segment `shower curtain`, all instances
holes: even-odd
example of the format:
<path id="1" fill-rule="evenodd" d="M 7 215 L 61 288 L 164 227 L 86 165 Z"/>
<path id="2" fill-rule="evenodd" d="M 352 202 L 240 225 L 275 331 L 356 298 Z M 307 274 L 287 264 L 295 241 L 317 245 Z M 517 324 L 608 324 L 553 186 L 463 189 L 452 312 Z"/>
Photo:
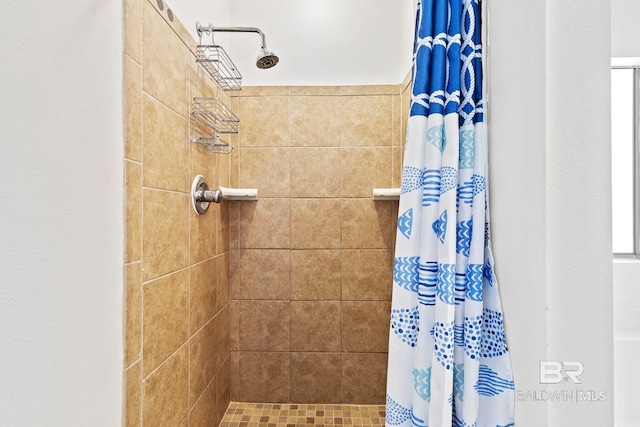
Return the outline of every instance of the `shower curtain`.
<path id="1" fill-rule="evenodd" d="M 513 427 L 514 387 L 503 325 L 503 319 L 490 246 L 487 186 L 487 147 L 482 92 L 481 8 L 478 0 L 418 0 L 414 49 L 413 83 L 404 159 L 398 217 L 389 344 L 386 415 L 386 426 L 455 427 Z"/>

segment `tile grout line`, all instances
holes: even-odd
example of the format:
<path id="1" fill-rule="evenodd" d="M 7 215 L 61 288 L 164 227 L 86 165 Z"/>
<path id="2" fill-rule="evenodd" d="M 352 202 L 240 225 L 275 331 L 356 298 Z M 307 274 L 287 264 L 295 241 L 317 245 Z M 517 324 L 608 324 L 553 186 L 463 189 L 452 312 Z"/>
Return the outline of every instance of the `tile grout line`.
<path id="1" fill-rule="evenodd" d="M 141 75 L 142 73 L 140 92 L 140 132 L 141 136 L 140 145 L 140 153 L 141 175 L 139 184 L 140 208 L 140 234 L 141 238 L 140 247 L 140 288 L 140 338 L 140 372 L 138 380 L 140 392 L 139 412 L 139 419 L 140 427 L 144 427 L 145 380 L 144 377 L 144 296 L 144 260 L 145 256 L 144 239 L 145 234 L 144 217 L 144 160 L 145 126 L 144 89 L 144 70 L 145 46 L 144 40 L 141 41 Z M 144 13 L 142 13 L 143 20 L 142 27 L 144 33 L 145 26 Z"/>
<path id="2" fill-rule="evenodd" d="M 344 206 L 343 205 L 344 199 L 343 195 L 344 181 L 344 146 L 344 103 L 341 89 L 340 102 L 340 302 L 339 306 L 340 314 L 340 364 L 339 368 L 340 392 L 339 400 L 342 404 L 344 391 L 343 364 L 344 353 L 343 332 L 343 321 L 344 323 L 343 312 L 344 284 L 344 240 L 343 232 L 344 228 L 343 219 Z"/>
<path id="3" fill-rule="evenodd" d="M 291 129 L 291 88 L 288 86 L 287 105 L 287 133 L 289 157 L 288 167 L 289 183 L 288 193 L 289 203 L 289 275 L 289 292 L 288 301 L 289 323 L 288 327 L 289 331 L 288 361 L 289 365 L 289 379 L 288 383 L 289 389 L 288 396 L 288 400 L 292 400 L 292 335 L 291 331 L 292 327 L 292 310 L 291 287 L 291 256 L 293 235 L 292 224 L 292 186 L 291 176 L 292 168 L 292 152 Z"/>
<path id="4" fill-rule="evenodd" d="M 192 367 L 191 348 L 191 340 L 196 334 L 191 335 L 192 328 L 191 321 L 191 314 L 192 286 L 191 282 L 192 270 L 192 235 L 191 237 L 193 216 L 189 211 L 188 218 L 187 251 L 188 266 L 187 291 L 187 317 L 186 321 L 187 325 L 187 338 L 185 342 L 187 346 L 187 397 L 186 424 L 189 425 L 189 414 L 194 407 L 198 399 L 195 399 L 195 402 L 191 402 L 191 371 Z M 189 134 L 187 138 L 188 150 L 188 173 L 191 174 L 193 163 L 193 151 L 190 141 L 192 120 L 189 118 Z M 193 87 L 190 80 L 188 86 L 188 104 L 191 104 L 192 96 L 197 94 L 199 81 L 198 80 L 199 69 L 197 67 L 196 72 L 195 93 L 192 93 Z M 191 81 L 191 68 L 187 61 L 187 74 Z M 204 394 L 206 387 L 202 392 Z M 194 139 L 195 137 L 195 129 L 194 131 Z"/>

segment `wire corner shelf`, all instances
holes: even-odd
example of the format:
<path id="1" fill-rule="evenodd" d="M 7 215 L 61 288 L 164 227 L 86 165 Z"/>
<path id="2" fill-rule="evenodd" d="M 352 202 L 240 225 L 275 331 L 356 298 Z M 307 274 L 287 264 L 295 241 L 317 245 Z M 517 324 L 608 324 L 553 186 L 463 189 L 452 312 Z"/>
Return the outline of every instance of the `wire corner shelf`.
<path id="1" fill-rule="evenodd" d="M 197 97 L 193 99 L 193 106 L 192 115 L 194 120 L 193 125 L 195 134 L 200 136 L 198 139 L 194 138 L 192 140 L 199 143 L 204 146 L 212 153 L 219 153 L 228 154 L 235 148 L 221 138 L 219 134 L 237 134 L 239 130 L 239 118 L 217 97 Z"/>
<path id="2" fill-rule="evenodd" d="M 239 118 L 217 97 L 196 97 L 193 101 L 193 107 L 192 114 L 196 121 L 196 129 L 200 134 L 205 135 L 215 136 L 215 134 L 233 134 L 238 133 L 239 127 Z"/>
<path id="3" fill-rule="evenodd" d="M 227 142 L 217 135 L 213 137 L 202 136 L 197 140 L 192 141 L 201 145 L 207 149 L 209 153 L 216 154 L 229 154 L 236 148 Z"/>
<path id="4" fill-rule="evenodd" d="M 225 91 L 237 91 L 241 90 L 242 81 L 242 77 L 239 71 L 222 46 L 214 45 L 198 45 L 196 51 L 196 61 L 207 73 L 220 88 Z"/>

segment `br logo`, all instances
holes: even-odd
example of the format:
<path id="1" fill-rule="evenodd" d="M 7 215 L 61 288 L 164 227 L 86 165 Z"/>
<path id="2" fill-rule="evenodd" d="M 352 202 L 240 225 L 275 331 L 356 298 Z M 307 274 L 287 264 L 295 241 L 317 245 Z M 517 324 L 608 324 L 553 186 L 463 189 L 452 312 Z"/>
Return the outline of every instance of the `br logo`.
<path id="1" fill-rule="evenodd" d="M 575 384 L 581 384 L 580 376 L 584 370 L 584 366 L 582 362 L 576 361 L 567 361 L 563 362 L 559 361 L 540 361 L 540 384 L 558 384 L 562 382 L 571 380 Z"/>

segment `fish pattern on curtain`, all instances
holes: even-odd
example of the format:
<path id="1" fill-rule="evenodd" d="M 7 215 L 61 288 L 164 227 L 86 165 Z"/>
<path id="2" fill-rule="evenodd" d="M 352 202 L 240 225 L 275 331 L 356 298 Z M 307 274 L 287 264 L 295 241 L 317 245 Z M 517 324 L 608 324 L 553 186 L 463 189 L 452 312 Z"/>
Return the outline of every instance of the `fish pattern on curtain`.
<path id="1" fill-rule="evenodd" d="M 483 108 L 482 82 L 481 8 L 478 0 L 418 0 L 414 49 L 413 83 L 403 167 L 395 252 L 387 385 L 386 426 L 452 427 L 513 427 L 514 386 L 489 238 L 487 183 L 487 150 Z"/>

